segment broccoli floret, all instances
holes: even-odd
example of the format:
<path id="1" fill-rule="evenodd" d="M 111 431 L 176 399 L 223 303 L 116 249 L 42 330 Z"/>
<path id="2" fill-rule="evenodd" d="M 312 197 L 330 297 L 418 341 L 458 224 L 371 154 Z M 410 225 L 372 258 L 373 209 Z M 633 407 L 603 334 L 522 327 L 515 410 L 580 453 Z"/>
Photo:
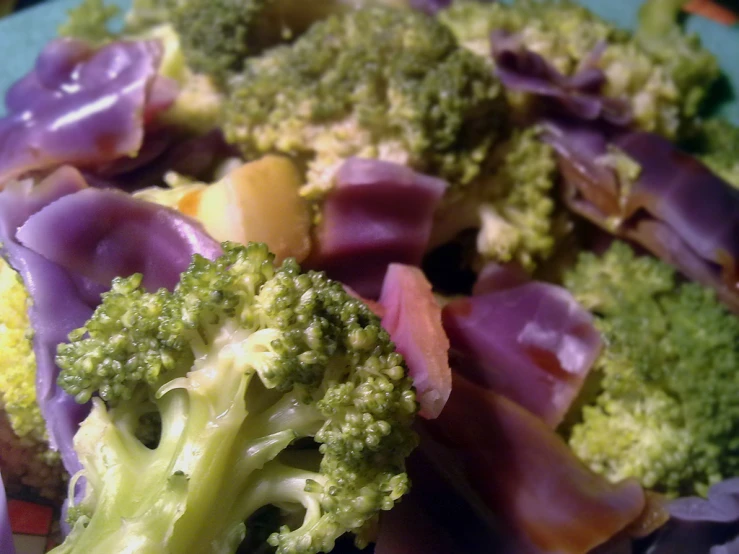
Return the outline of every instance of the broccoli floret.
<path id="1" fill-rule="evenodd" d="M 627 245 L 617 242 L 600 258 L 590 253 L 582 254 L 576 267 L 565 278 L 566 285 L 580 302 L 595 314 L 597 325 L 606 338 L 606 347 L 590 378 L 600 379 L 600 390 L 595 400 L 582 409 L 581 421 L 573 427 L 569 441 L 575 453 L 596 471 L 614 480 L 635 476 L 646 487 L 671 495 L 705 494 L 710 485 L 739 473 L 739 382 L 736 377 L 739 366 L 739 320 L 717 301 L 712 291 L 693 283 L 679 283 L 673 270 L 661 261 L 646 257 L 637 257 Z"/>
<path id="2" fill-rule="evenodd" d="M 636 122 L 643 129 L 660 133 L 672 138 L 678 135 L 686 121 L 694 117 L 709 88 L 719 75 L 718 65 L 714 57 L 701 46 L 698 37 L 686 35 L 678 25 L 674 9 L 667 15 L 670 25 L 656 25 L 648 10 L 643 11 L 644 30 L 632 35 L 611 25 L 576 3 L 568 0 L 519 0 L 510 4 L 496 3 L 489 4 L 465 0 L 459 0 L 439 14 L 439 19 L 451 29 L 461 44 L 486 58 L 490 57 L 490 31 L 500 29 L 519 34 L 525 46 L 544 57 L 566 76 L 574 74 L 602 42 L 608 44 L 596 65 L 606 73 L 607 81 L 604 91 L 607 96 L 629 98 Z"/>
<path id="3" fill-rule="evenodd" d="M 264 244 L 236 245 L 224 242 L 224 255 L 212 262 L 196 256 L 173 292 L 145 293 L 140 288 L 140 276 L 116 280 L 87 325 L 70 335 L 71 343 L 59 346 L 60 385 L 81 401 L 94 396 L 92 414 L 83 422 L 74 440 L 87 484 L 86 497 L 71 510 L 77 518 L 70 536 L 54 553 L 122 552 L 135 547 L 137 553 L 234 552 L 246 533 L 245 521 L 266 506 L 276 506 L 291 522 L 299 514 L 298 525 L 273 528 L 268 541 L 280 554 L 330 552 L 336 538 L 348 531 L 360 534 L 381 510 L 388 510 L 409 488 L 403 462 L 416 442 L 411 426 L 418 405 L 403 361 L 377 319 L 364 304 L 348 295 L 341 285 L 316 272 L 303 273 L 292 258 L 277 267 Z M 154 408 L 160 414 L 161 432 L 156 448 L 147 448 L 134 434 L 141 416 Z"/>
<path id="4" fill-rule="evenodd" d="M 698 131 L 698 135 L 694 140 L 694 144 L 690 145 L 695 151 L 700 160 L 704 163 L 714 172 L 734 187 L 739 188 L 739 128 L 723 119 L 710 119 L 701 124 Z"/>
<path id="5" fill-rule="evenodd" d="M 526 269 L 533 270 L 538 262 L 548 257 L 552 252 L 556 243 L 560 226 L 556 225 L 555 203 L 553 197 L 556 174 L 556 162 L 552 149 L 537 138 L 538 132 L 535 127 L 514 132 L 510 139 L 499 147 L 489 161 L 490 171 L 485 171 L 476 186 L 480 201 L 481 228 L 477 240 L 477 249 L 484 259 L 505 262 L 516 260 Z"/>
<path id="6" fill-rule="evenodd" d="M 68 20 L 60 26 L 58 32 L 60 36 L 71 37 L 88 41 L 94 44 L 100 44 L 113 39 L 118 35 L 110 29 L 111 23 L 120 15 L 120 7 L 114 4 L 107 5 L 103 0 L 83 0 L 80 4 L 68 11 Z"/>
<path id="7" fill-rule="evenodd" d="M 302 191 L 309 197 L 319 198 L 331 187 L 336 169 L 350 156 L 371 157 L 408 165 L 445 178 L 453 185 L 464 185 L 476 176 L 504 118 L 505 103 L 487 62 L 459 47 L 451 33 L 434 19 L 414 11 L 377 6 L 330 17 L 317 23 L 292 44 L 271 49 L 259 57 L 249 59 L 242 75 L 233 83 L 233 90 L 226 107 L 225 130 L 228 139 L 241 148 L 248 157 L 275 150 L 307 161 L 307 184 Z"/>
<path id="8" fill-rule="evenodd" d="M 12 269 L 4 259 L 0 258 L 0 365 L 0 464 L 0 470 L 8 486 L 12 489 L 22 486 L 30 487 L 42 496 L 58 499 L 63 483 L 63 472 L 58 455 L 49 449 L 46 427 L 43 417 L 36 401 L 36 360 L 32 344 L 33 334 L 27 311 L 31 300 L 19 274 Z"/>

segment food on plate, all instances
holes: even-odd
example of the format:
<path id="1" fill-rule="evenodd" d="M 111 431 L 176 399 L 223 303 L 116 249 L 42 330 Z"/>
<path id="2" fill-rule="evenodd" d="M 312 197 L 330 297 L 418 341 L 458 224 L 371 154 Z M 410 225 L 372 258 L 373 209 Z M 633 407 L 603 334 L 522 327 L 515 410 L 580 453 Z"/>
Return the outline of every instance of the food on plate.
<path id="1" fill-rule="evenodd" d="M 101 0 L 84 0 L 5 98 L 7 115 L 0 119 L 0 467 L 8 497 L 51 504 L 60 528 L 55 554 L 126 552 L 228 554 L 503 552 L 507 554 L 661 554 L 734 553 L 739 545 L 739 389 L 739 126 L 710 112 L 722 71 L 712 54 L 679 23 L 683 0 L 646 0 L 634 32 L 624 31 L 570 0 L 515 0 L 509 3 L 465 0 L 134 0 L 127 13 Z M 12 554 L 11 533 L 0 496 L 0 549 Z"/>

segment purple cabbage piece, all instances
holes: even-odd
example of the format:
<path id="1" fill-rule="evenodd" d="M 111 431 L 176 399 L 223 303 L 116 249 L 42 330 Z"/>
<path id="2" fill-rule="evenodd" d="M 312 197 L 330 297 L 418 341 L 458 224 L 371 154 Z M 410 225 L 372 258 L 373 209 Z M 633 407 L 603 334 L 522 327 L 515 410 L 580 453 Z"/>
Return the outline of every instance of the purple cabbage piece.
<path id="1" fill-rule="evenodd" d="M 338 173 L 335 187 L 326 197 L 322 214 L 322 221 L 317 230 L 312 256 L 305 265 L 326 271 L 329 276 L 349 286 L 365 298 L 376 299 L 380 293 L 387 267 L 392 263 L 418 266 L 429 242 L 433 214 L 448 185 L 443 180 L 418 173 L 404 166 L 377 160 L 353 158 L 344 163 Z"/>
<path id="2" fill-rule="evenodd" d="M 570 209 L 617 236 L 634 241 L 677 268 L 688 277 L 716 290 L 717 294 L 730 309 L 739 312 L 739 192 L 714 174 L 705 166 L 658 135 L 572 121 L 550 121 L 546 123 L 545 139 L 557 150 L 564 183 L 564 199 Z M 640 171 L 633 183 L 623 187 L 614 170 L 604 162 L 613 151 L 624 153 L 639 165 Z"/>
<path id="3" fill-rule="evenodd" d="M 86 184 L 80 174 L 72 168 L 61 168 L 35 187 L 30 181 L 10 184 L 0 195 L 0 241 L 3 246 L 3 254 L 14 269 L 19 272 L 33 301 L 29 314 L 34 333 L 33 341 L 37 367 L 36 383 L 37 401 L 46 421 L 51 447 L 59 451 L 64 465 L 71 475 L 82 469 L 72 446 L 72 439 L 88 408 L 78 404 L 56 385 L 58 370 L 55 363 L 56 345 L 65 341 L 69 332 L 83 325 L 94 309 L 80 296 L 77 284 L 69 272 L 19 243 L 16 238 L 16 231 L 28 218 L 46 205 L 84 188 Z"/>
<path id="4" fill-rule="evenodd" d="M 88 188 L 54 202 L 30 217 L 18 231 L 17 238 L 24 245 L 71 272 L 100 284 L 109 284 L 114 277 L 131 275 L 139 272 L 143 274 L 143 287 L 152 292 L 162 287 L 173 289 L 196 252 L 212 260 L 221 254 L 220 244 L 207 234 L 201 224 L 172 209 L 132 197 L 122 191 Z"/>
<path id="5" fill-rule="evenodd" d="M 669 504 L 670 520 L 648 543 L 641 551 L 647 554 L 739 554 L 739 477 L 729 479 L 712 486 L 706 499 L 693 497 L 676 499 Z"/>
<path id="6" fill-rule="evenodd" d="M 15 554 L 15 550 L 12 531 L 9 518 L 7 500 L 4 486 L 1 475 L 0 478 L 0 553 L 5 554 Z"/>
<path id="7" fill-rule="evenodd" d="M 565 76 L 542 56 L 526 48 L 519 36 L 499 30 L 491 33 L 492 54 L 496 64 L 497 73 L 503 85 L 512 90 L 524 92 L 548 99 L 569 114 L 583 120 L 591 120 L 602 119 L 609 122 L 621 125 L 628 123 L 632 115 L 628 103 L 623 100 L 604 96 L 601 92 L 606 80 L 605 74 L 596 65 L 605 48 L 605 43 L 598 45 L 582 65 L 578 72 L 571 76 Z"/>
<path id="8" fill-rule="evenodd" d="M 58 369 L 55 362 L 57 344 L 66 341 L 68 333 L 86 323 L 99 301 L 101 292 L 108 288 L 112 277 L 143 272 L 145 285 L 152 291 L 161 287 L 172 288 L 195 253 L 212 258 L 220 255 L 220 246 L 195 222 L 173 210 L 132 198 L 123 192 L 89 188 L 81 174 L 71 167 L 62 167 L 36 186 L 30 181 L 10 184 L 0 195 L 0 241 L 10 265 L 19 272 L 33 301 L 29 314 L 34 332 L 34 349 L 37 365 L 37 399 L 46 422 L 52 448 L 60 452 L 65 468 L 72 475 L 81 469 L 72 441 L 79 424 L 87 414 L 88 406 L 78 404 L 57 386 Z"/>
<path id="9" fill-rule="evenodd" d="M 433 15 L 442 10 L 450 6 L 453 0 L 410 0 L 410 6 L 414 9 Z"/>
<path id="10" fill-rule="evenodd" d="M 452 365 L 476 383 L 506 396 L 540 417 L 553 429 L 559 424 L 581 388 L 584 380 L 601 351 L 602 339 L 593 325 L 592 316 L 574 300 L 570 293 L 563 288 L 548 284 L 533 282 L 511 288 L 452 301 L 443 309 L 443 324 L 451 344 Z"/>
<path id="11" fill-rule="evenodd" d="M 5 99 L 8 115 L 0 120 L 0 188 L 10 180 L 36 171 L 49 170 L 64 164 L 73 164 L 79 167 L 94 167 L 137 154 L 143 142 L 145 121 L 170 104 L 176 92 L 169 81 L 157 75 L 162 49 L 158 41 L 115 42 L 96 51 L 83 42 L 70 39 L 58 39 L 48 44 L 38 58 L 34 69 L 9 89 Z"/>

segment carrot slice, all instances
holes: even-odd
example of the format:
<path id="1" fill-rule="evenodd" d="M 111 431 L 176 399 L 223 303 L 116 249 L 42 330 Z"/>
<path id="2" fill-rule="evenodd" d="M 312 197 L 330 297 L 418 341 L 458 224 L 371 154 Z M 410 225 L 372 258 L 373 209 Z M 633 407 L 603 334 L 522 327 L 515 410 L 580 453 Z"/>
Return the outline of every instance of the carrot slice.
<path id="1" fill-rule="evenodd" d="M 739 14 L 726 7 L 723 6 L 712 0 L 689 0 L 683 8 L 686 12 L 702 16 L 724 25 L 731 26 L 739 23 Z"/>

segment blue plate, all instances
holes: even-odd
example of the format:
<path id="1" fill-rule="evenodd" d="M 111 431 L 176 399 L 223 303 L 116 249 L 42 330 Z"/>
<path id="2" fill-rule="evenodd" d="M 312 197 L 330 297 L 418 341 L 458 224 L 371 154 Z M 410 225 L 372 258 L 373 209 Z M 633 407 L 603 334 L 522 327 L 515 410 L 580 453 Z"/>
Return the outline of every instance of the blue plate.
<path id="1" fill-rule="evenodd" d="M 0 21 L 0 91 L 3 91 L 31 67 L 37 54 L 48 40 L 55 36 L 57 27 L 65 18 L 67 10 L 79 3 L 79 0 L 50 0 Z M 726 27 L 700 17 L 690 17 L 687 24 L 688 29 L 699 34 L 707 48 L 717 56 L 735 91 L 739 91 L 739 27 Z M 641 0 L 581 0 L 582 3 L 603 17 L 623 27 L 633 27 Z M 716 106 L 719 112 L 739 125 L 739 101 L 735 98 L 723 102 L 722 106 Z M 114 3 L 127 8 L 132 0 L 108 0 L 108 3 Z M 0 115 L 5 108 L 0 104 Z"/>

